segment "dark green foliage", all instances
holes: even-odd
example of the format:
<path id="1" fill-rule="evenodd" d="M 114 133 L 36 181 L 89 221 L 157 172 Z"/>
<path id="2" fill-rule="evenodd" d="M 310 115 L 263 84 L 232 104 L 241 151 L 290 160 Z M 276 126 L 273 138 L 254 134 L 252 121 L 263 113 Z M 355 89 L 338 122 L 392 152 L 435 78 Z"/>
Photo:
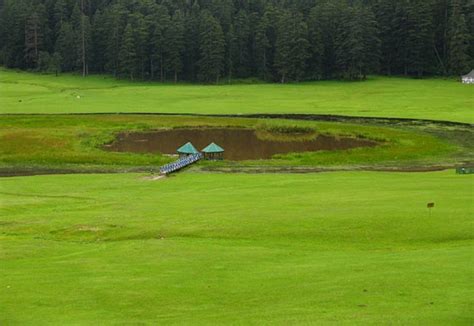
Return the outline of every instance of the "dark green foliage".
<path id="1" fill-rule="evenodd" d="M 60 27 L 56 41 L 55 50 L 62 58 L 61 63 L 61 68 L 65 71 L 70 71 L 76 69 L 76 63 L 78 59 L 78 53 L 76 48 L 76 44 L 75 35 L 71 25 L 69 22 L 63 22 Z"/>
<path id="2" fill-rule="evenodd" d="M 401 22 L 397 12 L 398 6 L 396 1 L 390 0 L 379 0 L 374 6 L 374 11 L 378 24 L 378 35 L 381 41 L 380 48 L 382 72 L 391 75 L 396 68 L 397 62 L 398 60 L 399 46 L 401 39 L 401 32 L 400 34 Z"/>
<path id="3" fill-rule="evenodd" d="M 218 83 L 224 66 L 225 43 L 222 29 L 217 19 L 212 16 L 210 12 L 204 11 L 202 15 L 200 27 L 201 27 L 200 38 L 200 59 L 198 63 L 199 71 L 199 80 L 205 82 L 214 82 Z"/>
<path id="4" fill-rule="evenodd" d="M 458 75 L 472 69 L 474 50 L 474 2 L 470 0 L 303 0 L 281 1 L 270 0 L 248 1 L 218 0 L 129 0 L 2 0 L 0 4 L 0 64 L 12 68 L 45 70 L 45 59 L 56 53 L 60 61 L 60 70 L 81 72 L 85 77 L 89 72 L 108 73 L 118 76 L 144 80 L 217 82 L 222 75 L 228 79 L 257 77 L 267 81 L 282 82 L 339 78 L 352 80 L 363 79 L 368 73 L 399 74 L 418 76 L 440 74 Z M 40 51 L 44 59 L 38 68 Z"/>
<path id="5" fill-rule="evenodd" d="M 309 68 L 309 77 L 312 79 L 319 79 L 323 77 L 323 66 L 322 68 L 324 52 L 323 32 L 323 28 L 320 20 L 319 19 L 317 10 L 313 10 L 309 16 L 308 21 L 308 39 L 310 46 L 310 58 L 308 66 Z"/>
<path id="6" fill-rule="evenodd" d="M 272 49 L 269 37 L 268 36 L 269 22 L 267 16 L 263 16 L 261 20 L 257 26 L 255 37 L 255 47 L 256 55 L 255 59 L 257 67 L 257 73 L 263 80 L 267 79 L 270 73 L 269 62 L 269 55 Z"/>
<path id="7" fill-rule="evenodd" d="M 410 0 L 407 5 L 406 18 L 407 37 L 406 42 L 406 54 L 404 63 L 405 67 L 405 74 L 413 74 L 420 77 L 426 72 L 434 59 L 433 48 L 433 25 L 431 11 L 430 0 Z"/>
<path id="8" fill-rule="evenodd" d="M 158 72 L 159 78 L 162 81 L 164 81 L 165 75 L 165 56 L 167 45 L 167 40 L 166 38 L 167 30 L 170 26 L 170 17 L 168 13 L 166 8 L 162 6 L 157 6 L 151 18 L 150 24 L 151 34 L 151 39 L 150 43 L 151 47 L 150 70 L 152 78 L 154 77 L 156 72 Z"/>
<path id="9" fill-rule="evenodd" d="M 100 10 L 97 10 L 93 16 L 92 19 L 91 40 L 92 46 L 89 52 L 89 56 L 90 60 L 89 65 L 89 69 L 93 71 L 102 72 L 104 71 L 106 64 L 106 58 L 104 54 L 107 49 L 107 34 L 106 36 L 107 28 L 104 16 Z"/>
<path id="10" fill-rule="evenodd" d="M 177 82 L 178 76 L 181 72 L 183 67 L 182 58 L 184 50 L 184 33 L 185 29 L 184 24 L 184 20 L 183 16 L 178 9 L 173 16 L 165 33 L 166 46 L 165 59 L 165 64 L 167 69 L 173 77 L 174 82 Z"/>
<path id="11" fill-rule="evenodd" d="M 278 74 L 280 78 L 281 83 L 285 83 L 287 77 L 289 73 L 291 64 L 291 44 L 293 40 L 291 30 L 292 24 L 291 13 L 286 12 L 281 15 L 278 23 L 275 50 L 275 66 Z"/>
<path id="12" fill-rule="evenodd" d="M 118 58 L 119 73 L 124 76 L 129 76 L 133 81 L 136 70 L 137 56 L 135 47 L 134 36 L 134 32 L 131 25 L 129 23 L 125 29 L 122 42 L 119 53 Z"/>
<path id="13" fill-rule="evenodd" d="M 307 61 L 310 56 L 309 47 L 307 26 L 303 19 L 303 16 L 299 13 L 286 11 L 281 14 L 278 24 L 276 43 L 275 66 L 279 75 L 281 82 L 285 83 L 288 79 L 296 81 L 300 81 L 304 76 L 306 71 Z"/>
<path id="14" fill-rule="evenodd" d="M 376 35 L 377 30 L 375 18 L 371 12 L 365 8 L 360 6 L 344 9 L 342 15 L 343 19 L 338 27 L 335 39 L 335 46 L 336 64 L 340 73 L 340 77 L 349 80 L 365 79 L 366 75 L 372 70 L 377 68 L 379 48 L 379 41 Z"/>
<path id="15" fill-rule="evenodd" d="M 460 75 L 468 71 L 469 69 L 469 62 L 468 49 L 469 41 L 472 41 L 473 36 L 469 34 L 466 24 L 465 16 L 462 12 L 461 4 L 461 0 L 452 0 L 452 11 L 448 22 L 447 43 L 448 48 L 447 63 L 448 70 L 451 74 Z"/>
<path id="16" fill-rule="evenodd" d="M 39 59 L 39 52 L 43 45 L 43 33 L 40 26 L 40 20 L 39 16 L 37 12 L 33 12 L 26 20 L 25 29 L 25 49 L 24 47 L 25 55 L 25 60 L 27 67 L 36 67 Z"/>
<path id="17" fill-rule="evenodd" d="M 47 52 L 42 50 L 39 54 L 38 61 L 38 70 L 42 72 L 54 73 L 57 75 L 61 70 L 61 59 L 60 55 L 56 52 L 51 55 Z"/>
<path id="18" fill-rule="evenodd" d="M 232 58 L 232 62 L 236 69 L 236 73 L 237 77 L 248 77 L 249 73 L 250 64 L 249 63 L 249 55 L 250 33 L 249 18 L 245 10 L 241 9 L 234 17 L 232 44 L 229 50 Z"/>

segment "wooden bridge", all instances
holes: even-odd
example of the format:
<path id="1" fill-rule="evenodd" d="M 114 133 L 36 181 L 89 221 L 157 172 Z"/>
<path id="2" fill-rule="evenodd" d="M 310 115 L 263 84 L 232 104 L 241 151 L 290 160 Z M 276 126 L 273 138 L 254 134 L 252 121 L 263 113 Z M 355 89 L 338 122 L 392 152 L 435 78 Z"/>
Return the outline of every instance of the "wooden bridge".
<path id="1" fill-rule="evenodd" d="M 200 160 L 204 156 L 200 153 L 196 153 L 198 154 L 194 154 L 183 157 L 176 161 L 163 166 L 160 169 L 160 174 L 166 175 L 177 171 L 196 162 Z"/>

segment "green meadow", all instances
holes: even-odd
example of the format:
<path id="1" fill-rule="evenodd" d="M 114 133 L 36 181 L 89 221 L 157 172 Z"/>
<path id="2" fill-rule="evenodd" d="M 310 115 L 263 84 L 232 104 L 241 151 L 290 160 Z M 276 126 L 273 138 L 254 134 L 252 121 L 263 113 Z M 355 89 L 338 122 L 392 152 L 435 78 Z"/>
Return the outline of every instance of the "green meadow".
<path id="1" fill-rule="evenodd" d="M 474 88 L 451 79 L 414 79 L 371 77 L 365 82 L 326 81 L 284 85 L 241 82 L 229 85 L 166 84 L 122 81 L 104 76 L 44 75 L 0 69 L 0 176 L 0 189 L 0 325 L 295 325 L 474 325 L 474 236 L 474 176 L 456 174 L 454 167 L 474 165 Z M 160 166 L 175 159 L 162 153 L 115 152 L 104 150 L 122 133 L 185 128 L 229 128 L 253 129 L 263 139 L 291 140 L 313 138 L 318 135 L 364 139 L 378 143 L 373 147 L 279 154 L 269 159 L 242 161 L 199 162 L 188 169 L 164 178 L 156 178 Z M 297 113 L 434 120 L 432 121 L 340 118 L 335 121 L 219 116 L 260 113 L 287 114 Z M 326 171 L 322 173 L 280 173 L 284 171 L 297 172 Z M 379 171 L 430 171 L 439 172 L 383 172 Z"/>
<path id="2" fill-rule="evenodd" d="M 464 85 L 453 79 L 425 79 L 421 80 L 401 78 L 373 77 L 364 82 L 321 81 L 296 84 L 242 84 L 211 86 L 202 85 L 146 83 L 119 81 L 107 76 L 90 76 L 86 78 L 65 74 L 58 77 L 2 69 L 0 73 L 0 113 L 98 113 L 123 112 L 225 114 L 287 113 L 326 114 L 360 116 L 443 120 L 474 123 L 474 93 L 471 85 Z"/>
<path id="3" fill-rule="evenodd" d="M 1 195 L 0 254 L 0 321 L 1 325 L 180 324 L 260 324 L 435 325 L 473 325 L 473 285 L 472 215 L 473 177 L 468 175 L 457 175 L 452 171 L 416 173 L 346 172 L 311 174 L 266 174 L 260 175 L 187 173 L 151 182 L 144 174 L 68 175 L 0 178 Z M 426 207 L 427 202 L 435 202 L 431 215 Z"/>

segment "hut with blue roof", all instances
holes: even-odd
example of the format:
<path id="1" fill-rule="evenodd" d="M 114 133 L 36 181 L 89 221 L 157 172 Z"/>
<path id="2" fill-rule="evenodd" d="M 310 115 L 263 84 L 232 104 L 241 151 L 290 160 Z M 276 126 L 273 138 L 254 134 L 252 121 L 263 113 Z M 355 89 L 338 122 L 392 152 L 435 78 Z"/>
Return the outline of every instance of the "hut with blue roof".
<path id="1" fill-rule="evenodd" d="M 199 154 L 199 153 L 196 148 L 195 148 L 191 142 L 188 142 L 176 150 L 180 156 L 180 157 L 184 157 L 192 155 Z"/>
<path id="2" fill-rule="evenodd" d="M 218 145 L 213 142 L 213 143 L 210 144 L 202 150 L 203 153 L 205 158 L 208 160 L 221 160 L 223 159 L 224 149 Z"/>

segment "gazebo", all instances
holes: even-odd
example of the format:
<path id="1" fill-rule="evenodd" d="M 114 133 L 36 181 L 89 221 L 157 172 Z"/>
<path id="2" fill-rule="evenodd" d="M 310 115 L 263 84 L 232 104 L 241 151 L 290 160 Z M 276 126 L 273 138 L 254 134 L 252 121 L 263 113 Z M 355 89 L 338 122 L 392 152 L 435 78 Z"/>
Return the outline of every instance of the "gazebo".
<path id="1" fill-rule="evenodd" d="M 191 142 L 188 142 L 176 150 L 180 156 L 180 157 L 192 155 L 197 154 L 199 153 L 195 147 L 193 146 Z"/>
<path id="2" fill-rule="evenodd" d="M 221 160 L 223 159 L 224 149 L 218 145 L 213 142 L 203 149 L 202 152 L 204 153 L 204 157 L 208 160 Z"/>
<path id="3" fill-rule="evenodd" d="M 474 84 L 474 70 L 472 70 L 469 74 L 462 76 L 462 83 L 467 84 Z"/>

